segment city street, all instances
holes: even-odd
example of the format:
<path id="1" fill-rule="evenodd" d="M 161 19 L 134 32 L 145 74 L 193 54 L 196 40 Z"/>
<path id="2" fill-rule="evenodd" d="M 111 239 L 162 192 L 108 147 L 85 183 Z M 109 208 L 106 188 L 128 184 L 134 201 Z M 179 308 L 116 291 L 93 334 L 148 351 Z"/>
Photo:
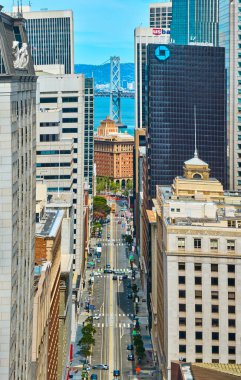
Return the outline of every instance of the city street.
<path id="1" fill-rule="evenodd" d="M 90 367 L 92 367 L 90 374 L 94 373 L 98 375 L 98 379 L 103 380 L 114 379 L 113 370 L 120 370 L 119 379 L 137 379 L 135 372 L 135 367 L 140 365 L 135 361 L 128 361 L 128 355 L 134 352 L 127 350 L 127 345 L 132 343 L 133 320 L 135 312 L 132 294 L 132 283 L 139 283 L 139 273 L 133 280 L 129 260 L 129 253 L 130 248 L 122 241 L 122 234 L 126 234 L 126 215 L 130 215 L 127 210 L 121 211 L 122 207 L 122 203 L 117 205 L 116 213 L 110 213 L 110 222 L 104 225 L 101 239 L 92 239 L 91 245 L 94 247 L 100 242 L 102 247 L 101 259 L 98 264 L 96 258 L 92 257 L 88 260 L 96 261 L 96 265 L 94 269 L 87 269 L 86 274 L 86 284 L 85 294 L 88 294 L 88 290 L 92 290 L 91 294 L 84 297 L 84 301 L 95 307 L 89 314 L 82 310 L 79 319 L 79 327 L 81 327 L 88 315 L 92 315 L 97 318 L 93 320 L 93 324 L 96 330 L 95 339 L 95 344 L 92 355 L 90 359 Z M 142 303 L 138 316 L 143 322 L 144 334 L 143 339 L 150 347 L 150 338 L 147 332 L 146 304 Z M 154 366 L 151 358 L 145 362 L 148 370 L 137 378 L 148 378 L 151 374 L 153 379 L 157 378 L 154 374 Z M 99 369 L 93 369 L 94 365 L 105 364 L 109 366 L 109 370 Z M 111 273 L 104 273 L 105 267 L 109 267 L 113 271 L 117 272 L 117 276 L 113 278 L 115 274 Z M 129 278 L 121 279 L 126 274 Z M 92 279 L 92 286 L 88 281 Z M 73 377 L 77 379 L 81 377 Z"/>

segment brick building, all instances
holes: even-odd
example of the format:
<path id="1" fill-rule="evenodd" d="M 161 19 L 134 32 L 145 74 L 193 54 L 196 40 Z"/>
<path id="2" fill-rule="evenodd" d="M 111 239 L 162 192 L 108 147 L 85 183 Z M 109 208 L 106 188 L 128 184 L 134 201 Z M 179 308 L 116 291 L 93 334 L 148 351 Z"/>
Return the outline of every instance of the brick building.
<path id="1" fill-rule="evenodd" d="M 130 135 L 126 133 L 119 133 L 115 122 L 108 117 L 102 121 L 94 140 L 94 159 L 96 166 L 96 175 L 99 177 L 108 177 L 118 183 L 123 187 L 125 186 L 127 182 L 133 178 L 133 154 L 134 138 Z"/>

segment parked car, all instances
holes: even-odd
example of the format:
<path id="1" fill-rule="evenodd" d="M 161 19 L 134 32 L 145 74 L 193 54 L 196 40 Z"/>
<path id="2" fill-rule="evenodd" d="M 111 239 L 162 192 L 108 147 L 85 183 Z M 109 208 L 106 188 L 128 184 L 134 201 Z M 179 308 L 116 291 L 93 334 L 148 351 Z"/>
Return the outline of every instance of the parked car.
<path id="1" fill-rule="evenodd" d="M 128 358 L 127 356 L 128 361 L 134 361 L 134 354 L 128 354 Z"/>
<path id="2" fill-rule="evenodd" d="M 90 378 L 92 380 L 98 380 L 98 378 L 97 374 L 92 374 Z"/>
<path id="3" fill-rule="evenodd" d="M 132 351 L 134 348 L 133 344 L 128 344 L 127 346 L 127 350 Z"/>

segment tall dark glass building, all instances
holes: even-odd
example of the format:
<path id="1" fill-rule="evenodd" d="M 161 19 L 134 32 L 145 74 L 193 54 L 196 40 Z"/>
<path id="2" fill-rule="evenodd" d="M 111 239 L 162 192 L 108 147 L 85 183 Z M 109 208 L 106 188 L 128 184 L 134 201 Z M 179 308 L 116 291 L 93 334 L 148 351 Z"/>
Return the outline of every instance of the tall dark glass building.
<path id="1" fill-rule="evenodd" d="M 94 155 L 94 78 L 85 78 L 85 117 L 84 140 L 84 179 L 88 182 L 89 190 L 89 194 L 92 194 L 93 190 L 93 177 Z"/>
<path id="2" fill-rule="evenodd" d="M 176 44 L 188 44 L 191 42 L 209 43 L 215 46 L 218 46 L 218 36 L 219 4 L 219 0 L 172 0 L 172 12 L 171 35 L 171 39 Z"/>
<path id="3" fill-rule="evenodd" d="M 212 171 L 212 175 L 222 182 L 225 189 L 227 184 L 226 171 L 227 160 L 226 131 L 226 86 L 225 63 L 225 48 L 193 45 L 156 45 L 150 44 L 148 48 L 148 63 L 147 67 L 148 83 L 148 119 L 147 142 L 148 149 L 147 154 L 149 176 L 148 181 L 148 192 L 150 199 L 155 197 L 155 188 L 157 184 L 163 185 L 172 183 L 174 177 L 182 174 L 182 167 L 184 162 L 193 157 L 195 146 L 194 108 L 196 104 L 197 138 L 197 147 L 200 158 L 209 164 Z"/>

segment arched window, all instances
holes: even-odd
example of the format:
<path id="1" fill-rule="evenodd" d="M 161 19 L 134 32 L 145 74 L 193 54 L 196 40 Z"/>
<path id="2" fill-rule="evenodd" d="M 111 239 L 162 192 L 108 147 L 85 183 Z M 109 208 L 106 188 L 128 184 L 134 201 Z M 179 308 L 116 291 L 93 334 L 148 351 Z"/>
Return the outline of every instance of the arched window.
<path id="1" fill-rule="evenodd" d="M 193 176 L 193 179 L 202 179 L 202 177 L 199 173 L 195 173 Z"/>

